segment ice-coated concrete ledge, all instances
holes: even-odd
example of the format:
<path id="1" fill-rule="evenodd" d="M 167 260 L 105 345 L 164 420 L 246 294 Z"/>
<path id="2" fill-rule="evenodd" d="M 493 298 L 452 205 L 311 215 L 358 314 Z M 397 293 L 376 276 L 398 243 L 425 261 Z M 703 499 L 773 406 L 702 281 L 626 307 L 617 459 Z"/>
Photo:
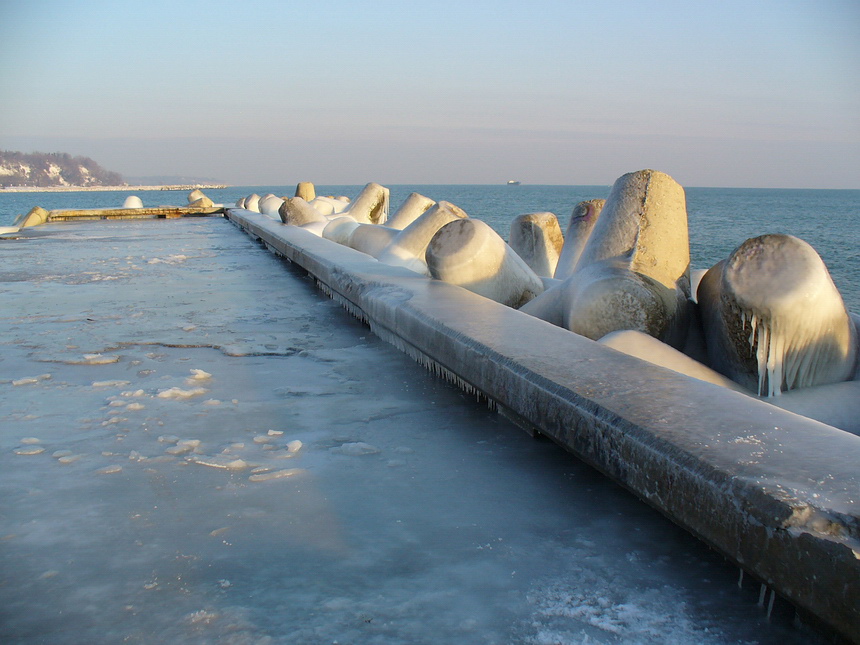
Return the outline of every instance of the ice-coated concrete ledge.
<path id="1" fill-rule="evenodd" d="M 853 642 L 860 638 L 860 438 L 727 389 L 698 381 L 634 358 L 459 288 L 381 263 L 371 257 L 256 213 L 230 208 L 227 218 L 314 276 L 322 288 L 368 322 L 374 332 L 422 362 L 486 396 L 525 427 L 548 436 L 631 491 L 733 561 L 788 600 Z"/>

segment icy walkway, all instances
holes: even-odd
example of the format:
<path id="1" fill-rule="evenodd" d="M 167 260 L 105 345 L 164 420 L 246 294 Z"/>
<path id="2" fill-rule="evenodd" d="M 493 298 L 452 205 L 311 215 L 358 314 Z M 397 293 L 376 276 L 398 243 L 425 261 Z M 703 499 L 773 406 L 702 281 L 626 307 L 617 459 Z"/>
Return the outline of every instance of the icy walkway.
<path id="1" fill-rule="evenodd" d="M 757 605 L 758 585 L 736 586 L 737 571 L 643 504 L 551 443 L 533 440 L 369 333 L 292 267 L 272 256 L 231 224 L 214 219 L 49 224 L 30 231 L 25 239 L 0 242 L 0 643 L 144 643 L 810 643 L 815 638 L 790 626 L 791 612 L 779 605 L 770 623 Z"/>

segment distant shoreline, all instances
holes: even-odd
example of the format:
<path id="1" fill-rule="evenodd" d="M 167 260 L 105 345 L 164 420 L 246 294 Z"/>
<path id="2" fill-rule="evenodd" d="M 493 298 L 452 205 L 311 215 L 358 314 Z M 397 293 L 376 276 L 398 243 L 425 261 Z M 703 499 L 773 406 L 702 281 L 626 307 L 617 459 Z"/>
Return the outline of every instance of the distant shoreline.
<path id="1" fill-rule="evenodd" d="M 108 186 L 67 186 L 33 187 L 20 186 L 12 187 L 0 187 L 0 192 L 84 192 L 107 191 L 179 191 L 199 189 L 216 189 L 227 188 L 227 185 L 221 184 L 184 184 L 182 185 L 156 185 L 152 186 L 136 185 Z"/>

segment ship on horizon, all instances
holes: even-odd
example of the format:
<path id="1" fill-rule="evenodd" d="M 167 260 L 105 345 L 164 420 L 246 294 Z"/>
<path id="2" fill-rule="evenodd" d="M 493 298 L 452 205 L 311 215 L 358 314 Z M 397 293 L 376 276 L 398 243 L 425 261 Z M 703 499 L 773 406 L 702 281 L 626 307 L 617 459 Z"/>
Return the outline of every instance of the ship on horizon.
<path id="1" fill-rule="evenodd" d="M 521 182 L 517 180 L 508 180 L 507 183 L 507 185 L 520 185 Z"/>

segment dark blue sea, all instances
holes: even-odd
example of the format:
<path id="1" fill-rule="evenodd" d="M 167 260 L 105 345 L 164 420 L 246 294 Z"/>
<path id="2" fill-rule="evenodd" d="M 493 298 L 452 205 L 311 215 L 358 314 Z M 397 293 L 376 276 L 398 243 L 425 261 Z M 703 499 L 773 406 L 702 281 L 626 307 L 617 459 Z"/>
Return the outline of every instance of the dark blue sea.
<path id="1" fill-rule="evenodd" d="M 860 313 L 860 190 L 686 188 L 693 268 L 707 268 L 725 257 L 747 238 L 769 233 L 791 234 L 805 240 L 817 250 L 826 264 L 849 309 Z M 564 231 L 573 208 L 581 200 L 607 197 L 611 186 L 471 185 L 390 185 L 392 213 L 413 190 L 436 200 L 447 200 L 461 207 L 472 217 L 484 220 L 507 239 L 511 220 L 518 215 L 530 212 L 548 211 L 556 214 Z M 9 226 L 17 215 L 37 205 L 47 209 L 121 206 L 128 194 L 138 194 L 145 206 L 186 204 L 186 191 L 106 191 L 102 192 L 58 192 L 0 193 L 0 226 Z M 237 186 L 203 191 L 217 203 L 230 204 L 251 193 L 293 195 L 295 186 L 283 186 Z M 354 185 L 317 185 L 317 194 L 345 195 L 353 199 L 363 187 Z"/>

